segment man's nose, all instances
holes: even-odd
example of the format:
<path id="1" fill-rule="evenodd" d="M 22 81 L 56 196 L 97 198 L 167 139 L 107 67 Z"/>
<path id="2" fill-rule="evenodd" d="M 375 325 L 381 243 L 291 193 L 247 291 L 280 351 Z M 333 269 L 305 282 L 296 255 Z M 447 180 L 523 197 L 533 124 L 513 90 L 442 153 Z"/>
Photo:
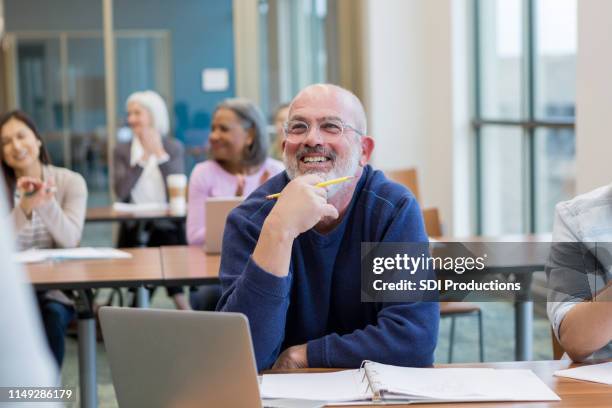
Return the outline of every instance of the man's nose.
<path id="1" fill-rule="evenodd" d="M 303 142 L 303 144 L 310 146 L 323 145 L 324 143 L 324 139 L 319 128 L 320 127 L 316 125 L 314 126 L 309 127 L 308 131 Z"/>

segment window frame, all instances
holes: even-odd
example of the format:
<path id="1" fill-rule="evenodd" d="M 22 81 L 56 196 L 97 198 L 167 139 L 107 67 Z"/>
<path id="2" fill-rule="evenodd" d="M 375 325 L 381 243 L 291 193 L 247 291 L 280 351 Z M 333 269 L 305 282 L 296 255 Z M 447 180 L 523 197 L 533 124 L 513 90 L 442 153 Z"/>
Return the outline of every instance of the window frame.
<path id="1" fill-rule="evenodd" d="M 475 184 L 476 206 L 476 234 L 481 235 L 484 230 L 483 180 L 482 129 L 491 126 L 512 127 L 521 129 L 524 145 L 527 146 L 525 153 L 527 167 L 521 180 L 526 197 L 523 204 L 523 214 L 527 214 L 527 219 L 523 219 L 523 230 L 528 233 L 535 233 L 537 228 L 536 162 L 537 162 L 535 141 L 537 129 L 571 129 L 575 133 L 575 116 L 571 119 L 539 120 L 536 115 L 536 78 L 538 58 L 537 51 L 537 17 L 536 12 L 537 0 L 522 0 L 521 28 L 524 34 L 522 45 L 523 62 L 521 76 L 521 109 L 523 118 L 519 120 L 510 120 L 502 118 L 487 118 L 482 115 L 481 72 L 482 63 L 481 54 L 482 38 L 480 13 L 482 0 L 474 0 L 472 4 L 472 16 L 474 23 L 472 43 L 473 47 L 473 118 L 471 122 L 472 131 L 474 135 L 474 147 L 476 160 L 475 167 L 476 180 Z"/>

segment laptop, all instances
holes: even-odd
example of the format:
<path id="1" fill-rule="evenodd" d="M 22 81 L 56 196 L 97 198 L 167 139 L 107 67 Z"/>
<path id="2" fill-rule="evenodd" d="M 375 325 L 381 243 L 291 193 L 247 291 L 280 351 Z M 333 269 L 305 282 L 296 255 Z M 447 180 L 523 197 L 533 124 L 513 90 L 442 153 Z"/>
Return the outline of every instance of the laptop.
<path id="1" fill-rule="evenodd" d="M 206 253 L 211 254 L 217 254 L 221 252 L 223 236 L 227 217 L 231 211 L 233 209 L 239 205 L 244 199 L 244 197 L 211 197 L 206 199 L 205 214 L 206 236 L 204 248 Z"/>
<path id="2" fill-rule="evenodd" d="M 117 399 L 120 407 L 188 407 L 261 407 L 256 367 L 247 318 L 239 313 L 203 312 L 106 307 L 102 307 L 99 314 Z"/>

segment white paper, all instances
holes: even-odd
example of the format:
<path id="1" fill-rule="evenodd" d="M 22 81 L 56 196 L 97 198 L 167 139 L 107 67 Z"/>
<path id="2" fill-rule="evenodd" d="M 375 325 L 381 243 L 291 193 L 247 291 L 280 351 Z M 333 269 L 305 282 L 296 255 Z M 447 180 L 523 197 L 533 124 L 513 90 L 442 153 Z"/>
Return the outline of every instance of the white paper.
<path id="1" fill-rule="evenodd" d="M 115 202 L 113 205 L 113 210 L 118 212 L 131 213 L 154 212 L 162 212 L 168 209 L 168 203 L 147 203 L 141 204 L 129 203 Z"/>
<path id="2" fill-rule="evenodd" d="M 375 391 L 381 391 L 385 401 L 415 402 L 420 401 L 553 401 L 561 399 L 530 370 L 517 369 L 469 368 L 410 368 L 393 366 L 369 362 L 366 366 Z M 320 400 L 336 403 L 348 401 L 360 401 L 372 399 L 373 392 L 367 386 L 367 380 L 363 380 L 363 370 L 347 370 L 332 373 L 280 374 L 264 375 L 261 385 L 261 393 L 264 398 L 292 398 Z"/>
<path id="3" fill-rule="evenodd" d="M 403 399 L 407 396 L 423 399 L 457 401 L 541 401 L 560 400 L 560 398 L 530 370 L 520 369 L 466 368 L 412 368 L 400 367 L 375 363 L 367 363 L 368 368 L 376 373 L 376 377 L 383 389 L 396 394 Z"/>
<path id="4" fill-rule="evenodd" d="M 298 399 L 263 399 L 262 404 L 264 408 L 321 408 L 325 406 L 325 401 L 318 401 Z"/>
<path id="5" fill-rule="evenodd" d="M 270 374 L 263 375 L 260 389 L 263 398 L 272 398 L 303 399 L 335 402 L 346 401 L 352 401 L 370 399 L 373 394 L 366 392 L 367 382 L 361 383 L 360 370 L 345 370 L 336 372 L 324 373 Z"/>
<path id="6" fill-rule="evenodd" d="M 612 362 L 609 362 L 600 364 L 588 365 L 574 368 L 556 371 L 554 374 L 555 376 L 566 377 L 581 380 L 612 385 Z"/>
<path id="7" fill-rule="evenodd" d="M 16 253 L 14 257 L 15 262 L 22 263 L 32 263 L 48 261 L 71 260 L 102 259 L 125 259 L 133 257 L 130 253 L 111 248 L 99 248 L 84 247 L 80 248 L 58 249 L 33 249 Z"/>

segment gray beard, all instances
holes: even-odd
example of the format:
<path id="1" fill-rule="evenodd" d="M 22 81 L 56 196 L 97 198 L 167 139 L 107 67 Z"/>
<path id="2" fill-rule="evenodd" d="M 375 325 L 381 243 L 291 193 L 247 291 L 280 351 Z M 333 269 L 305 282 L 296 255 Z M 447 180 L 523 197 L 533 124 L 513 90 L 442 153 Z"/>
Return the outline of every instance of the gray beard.
<path id="1" fill-rule="evenodd" d="M 312 171 L 300 172 L 298 168 L 298 161 L 295 156 L 289 158 L 283 151 L 283 159 L 289 179 L 292 180 L 299 176 L 307 174 L 317 174 L 326 181 L 346 176 L 353 176 L 356 174 L 359 167 L 359 163 L 360 151 L 357 146 L 352 146 L 349 157 L 345 160 L 336 160 L 336 161 L 332 169 L 328 172 Z M 327 187 L 327 199 L 331 198 L 346 187 L 346 183 L 340 183 L 328 186 Z"/>

